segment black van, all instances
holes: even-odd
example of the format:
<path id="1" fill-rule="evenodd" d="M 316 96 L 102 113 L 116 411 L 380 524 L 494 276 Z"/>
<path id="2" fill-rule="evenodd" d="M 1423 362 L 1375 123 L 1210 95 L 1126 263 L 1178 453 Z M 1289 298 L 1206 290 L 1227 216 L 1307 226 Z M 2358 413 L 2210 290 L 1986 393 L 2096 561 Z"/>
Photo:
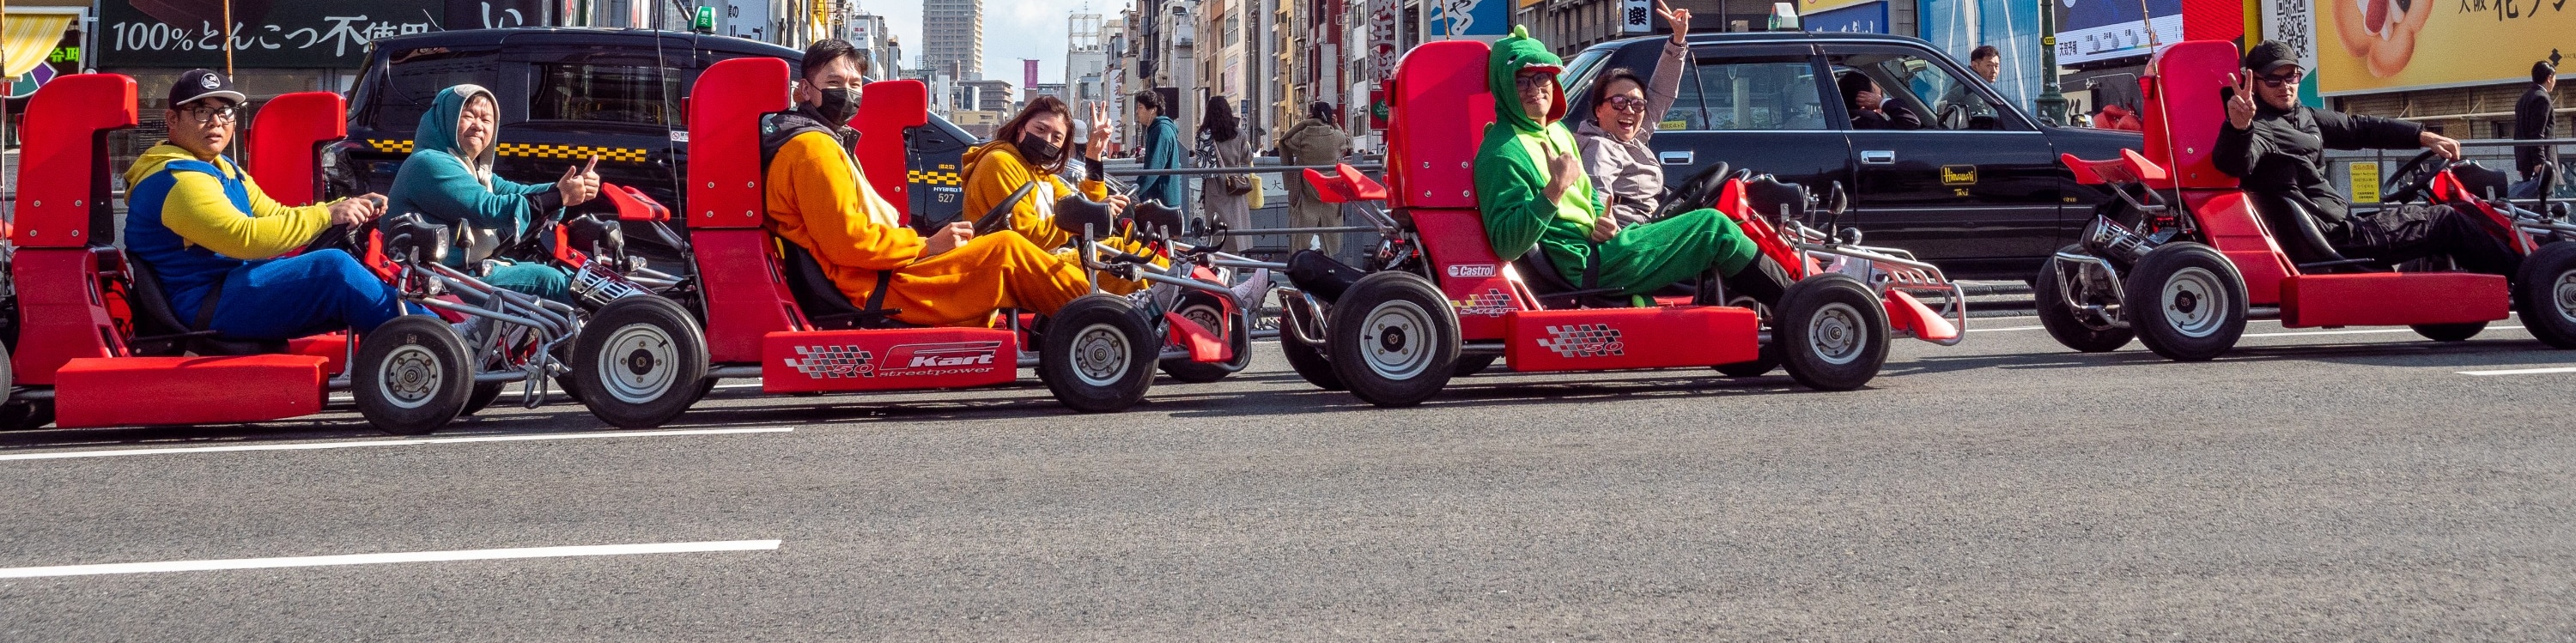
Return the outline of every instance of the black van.
<path id="1" fill-rule="evenodd" d="M 778 57 L 797 67 L 802 52 L 772 44 L 726 36 L 634 29 L 516 28 L 435 32 L 376 40 L 350 95 L 348 139 L 327 148 L 326 170 L 333 196 L 386 191 L 410 150 L 419 119 L 440 90 L 458 84 L 478 84 L 493 91 L 500 103 L 497 173 L 516 182 L 553 182 L 570 165 L 596 154 L 602 158 L 598 169 L 604 181 L 636 187 L 676 211 L 683 211 L 687 142 L 682 101 L 701 71 L 720 60 L 756 56 Z M 915 220 L 953 220 L 963 201 L 957 175 L 962 154 L 976 139 L 936 115 L 908 136 L 914 160 L 909 169 L 911 211 Z"/>
<path id="2" fill-rule="evenodd" d="M 2076 184 L 2057 157 L 2110 158 L 2144 143 L 2139 133 L 2047 126 L 2023 112 L 1958 62 L 1915 38 L 1872 34 L 1793 32 L 1693 34 L 1689 39 L 1694 67 L 1685 72 L 1679 95 L 1651 140 L 1671 184 L 1719 162 L 1776 174 L 1814 187 L 1837 181 L 1849 189 L 1852 207 L 1842 223 L 1856 225 L 1872 244 L 1903 248 L 1940 265 L 1954 278 L 2026 280 L 2047 256 L 2074 238 L 2103 194 Z M 1578 53 L 1565 65 L 1571 124 L 1592 118 L 1586 90 L 1606 70 L 1624 67 L 1650 79 L 1668 35 L 1600 43 Z M 1856 130 L 1836 89 L 1836 79 L 1847 74 L 1867 75 L 1894 101 L 1925 117 L 1926 127 L 1912 131 Z M 1993 116 L 1945 119 L 1936 117 L 1968 101 L 1988 103 Z"/>

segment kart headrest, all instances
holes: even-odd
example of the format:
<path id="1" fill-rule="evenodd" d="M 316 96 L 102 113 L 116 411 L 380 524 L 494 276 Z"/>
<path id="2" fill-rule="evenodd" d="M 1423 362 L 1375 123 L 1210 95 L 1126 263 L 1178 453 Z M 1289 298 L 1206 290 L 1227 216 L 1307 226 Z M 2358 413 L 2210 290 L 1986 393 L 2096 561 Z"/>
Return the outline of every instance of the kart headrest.
<path id="1" fill-rule="evenodd" d="M 1789 219 L 1804 220 L 1812 207 L 1808 191 L 1801 184 L 1781 182 L 1768 174 L 1755 177 L 1745 182 L 1745 196 L 1754 213 L 1760 216 L 1783 215 L 1784 209 Z"/>
<path id="2" fill-rule="evenodd" d="M 416 212 L 384 217 L 379 223 L 383 241 L 383 251 L 390 260 L 399 263 L 430 263 L 443 262 L 448 253 L 452 238 L 451 228 L 447 225 L 429 222 Z"/>
<path id="3" fill-rule="evenodd" d="M 2501 198 L 2506 196 L 2511 180 L 2509 175 L 2501 170 L 2488 168 L 2474 161 L 2453 164 L 2449 170 L 2469 193 L 2478 198 Z"/>
<path id="4" fill-rule="evenodd" d="M 1187 231 L 1187 219 L 1180 209 L 1163 204 L 1159 199 L 1145 201 L 1132 205 L 1130 209 L 1130 218 L 1140 233 L 1150 237 L 1167 239 Z"/>
<path id="5" fill-rule="evenodd" d="M 299 92 L 279 96 L 261 105 L 251 126 L 245 133 L 248 171 L 265 194 L 284 205 L 300 206 L 319 202 L 324 194 L 319 151 L 323 146 L 347 138 L 345 100 L 336 92 Z"/>
<path id="6" fill-rule="evenodd" d="M 909 224 L 909 198 L 906 187 L 909 181 L 907 130 L 927 124 L 929 111 L 928 91 L 923 81 L 906 79 L 871 82 L 863 86 L 861 109 L 849 124 L 861 134 L 852 152 L 869 183 L 884 200 L 896 208 L 899 224 Z"/>
<path id="7" fill-rule="evenodd" d="M 576 216 L 568 219 L 559 224 L 565 232 L 565 240 L 573 249 L 594 255 L 617 256 L 622 254 L 624 241 L 620 222 L 593 216 Z"/>
<path id="8" fill-rule="evenodd" d="M 1070 194 L 1056 201 L 1053 210 L 1053 223 L 1057 228 L 1078 236 L 1085 235 L 1086 225 L 1094 238 L 1113 234 L 1115 221 L 1110 208 L 1106 203 L 1091 200 L 1079 194 Z"/>
<path id="9" fill-rule="evenodd" d="M 12 164 L 18 169 L 16 206 L 8 240 L 18 247 L 77 247 L 112 244 L 115 240 L 110 185 L 111 172 L 106 145 L 108 131 L 136 126 L 138 117 L 135 81 L 119 74 L 77 74 L 58 78 L 42 87 L 29 99 L 21 122 L 15 129 L 22 138 L 21 158 Z"/>
<path id="10" fill-rule="evenodd" d="M 1397 207 L 1476 208 L 1472 165 L 1487 125 L 1495 121 L 1494 102 L 1486 82 L 1490 45 L 1481 41 L 1457 40 L 1423 44 L 1405 55 L 1399 63 L 1388 88 L 1391 116 L 1388 137 L 1387 182 Z"/>
<path id="11" fill-rule="evenodd" d="M 2172 44 L 2157 53 L 2148 68 L 2148 75 L 2140 80 L 2145 106 L 2144 134 L 2147 159 L 2165 167 L 2171 176 L 2168 181 L 2147 180 L 2147 186 L 2158 190 L 2177 187 L 2232 189 L 2239 187 L 2239 180 L 2218 170 L 2211 156 L 2220 129 L 2225 124 L 2225 103 L 2241 65 L 2235 44 L 2226 41 L 2198 40 Z"/>
<path id="12" fill-rule="evenodd" d="M 766 57 L 747 57 L 718 61 L 703 71 L 691 89 L 687 114 L 690 148 L 686 228 L 759 228 L 764 219 L 761 186 L 760 116 L 790 108 L 789 69 L 785 60 Z"/>

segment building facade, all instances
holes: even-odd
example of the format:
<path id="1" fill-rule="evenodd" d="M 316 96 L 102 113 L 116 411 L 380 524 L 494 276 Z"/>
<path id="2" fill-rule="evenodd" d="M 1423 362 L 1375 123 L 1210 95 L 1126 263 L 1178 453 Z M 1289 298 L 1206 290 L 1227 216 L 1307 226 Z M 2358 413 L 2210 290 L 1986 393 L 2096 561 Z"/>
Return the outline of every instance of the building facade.
<path id="1" fill-rule="evenodd" d="M 921 44 L 925 67 L 934 71 L 962 81 L 982 80 L 982 0 L 924 0 L 922 21 L 923 39 Z"/>

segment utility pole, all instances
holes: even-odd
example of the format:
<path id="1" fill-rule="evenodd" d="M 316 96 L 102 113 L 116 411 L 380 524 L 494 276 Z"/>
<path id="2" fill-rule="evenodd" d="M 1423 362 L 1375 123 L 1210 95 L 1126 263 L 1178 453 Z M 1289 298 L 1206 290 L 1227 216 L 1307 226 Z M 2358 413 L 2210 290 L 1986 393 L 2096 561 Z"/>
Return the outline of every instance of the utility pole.
<path id="1" fill-rule="evenodd" d="M 2061 92 L 2056 54 L 2057 44 L 2054 8 L 2049 0 L 2038 0 L 2040 8 L 2040 41 L 2043 46 L 2041 55 L 2042 93 L 2033 101 L 2042 121 L 2050 126 L 2063 126 L 2067 121 L 2067 100 Z"/>

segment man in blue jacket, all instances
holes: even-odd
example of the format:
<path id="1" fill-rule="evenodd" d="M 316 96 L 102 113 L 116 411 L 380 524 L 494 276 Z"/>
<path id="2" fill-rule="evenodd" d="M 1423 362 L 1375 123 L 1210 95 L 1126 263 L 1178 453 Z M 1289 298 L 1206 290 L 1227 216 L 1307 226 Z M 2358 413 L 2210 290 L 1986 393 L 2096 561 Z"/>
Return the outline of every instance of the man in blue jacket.
<path id="1" fill-rule="evenodd" d="M 1138 150 L 1144 169 L 1153 170 L 1179 169 L 1183 160 L 1179 141 L 1180 133 L 1174 120 L 1167 116 L 1161 95 L 1150 89 L 1135 94 L 1137 121 L 1148 123 Z M 1134 183 L 1136 187 L 1135 200 L 1157 200 L 1174 207 L 1183 207 L 1183 185 L 1177 176 L 1140 176 Z"/>

